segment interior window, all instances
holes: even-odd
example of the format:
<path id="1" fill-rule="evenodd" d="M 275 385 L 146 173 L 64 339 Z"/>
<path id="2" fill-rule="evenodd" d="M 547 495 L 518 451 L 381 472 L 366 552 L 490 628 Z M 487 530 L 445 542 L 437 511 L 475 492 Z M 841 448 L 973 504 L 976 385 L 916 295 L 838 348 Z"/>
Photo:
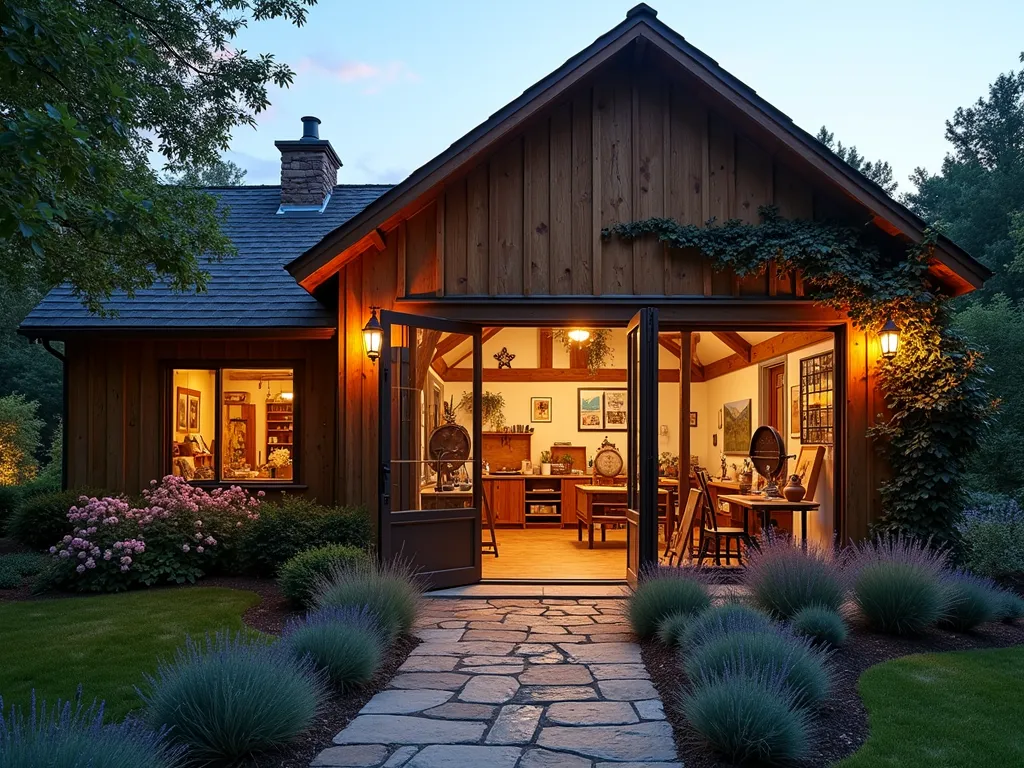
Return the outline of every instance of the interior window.
<path id="1" fill-rule="evenodd" d="M 216 370 L 178 369 L 173 371 L 171 427 L 172 441 L 171 450 L 173 474 L 191 480 L 211 480 L 215 479 L 214 454 L 216 447 Z"/>
<path id="2" fill-rule="evenodd" d="M 291 481 L 294 477 L 295 443 L 295 422 L 294 374 L 292 369 L 248 369 L 226 368 L 222 371 L 223 404 L 221 422 L 221 479 L 228 481 Z"/>

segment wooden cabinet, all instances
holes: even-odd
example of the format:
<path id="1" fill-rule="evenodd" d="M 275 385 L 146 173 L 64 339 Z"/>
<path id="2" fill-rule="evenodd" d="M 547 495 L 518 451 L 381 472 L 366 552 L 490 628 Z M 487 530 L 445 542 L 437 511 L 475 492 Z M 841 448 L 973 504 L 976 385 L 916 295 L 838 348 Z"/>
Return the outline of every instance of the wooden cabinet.
<path id="1" fill-rule="evenodd" d="M 525 498 L 524 481 L 520 478 L 515 479 L 488 479 L 483 481 L 483 492 L 494 515 L 494 521 L 496 525 L 514 525 L 521 526 L 525 525 Z"/>
<path id="2" fill-rule="evenodd" d="M 562 477 L 561 482 L 562 496 L 561 513 L 562 525 L 572 527 L 576 525 L 576 485 L 592 482 L 591 476 L 575 476 L 573 477 Z"/>

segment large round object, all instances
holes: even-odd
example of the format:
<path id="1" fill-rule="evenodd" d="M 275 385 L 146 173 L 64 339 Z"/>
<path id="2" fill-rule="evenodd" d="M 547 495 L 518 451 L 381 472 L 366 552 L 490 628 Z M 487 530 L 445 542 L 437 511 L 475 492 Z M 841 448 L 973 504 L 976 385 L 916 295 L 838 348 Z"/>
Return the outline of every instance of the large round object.
<path id="1" fill-rule="evenodd" d="M 754 432 L 750 444 L 749 455 L 756 471 L 761 475 L 769 479 L 776 479 L 785 468 L 787 456 L 785 442 L 779 432 L 771 426 L 761 425 Z"/>
<path id="2" fill-rule="evenodd" d="M 461 425 L 449 423 L 440 426 L 433 430 L 428 441 L 429 456 L 434 462 L 441 461 L 443 469 L 449 473 L 454 472 L 469 459 L 471 447 L 471 439 L 467 429 Z"/>
<path id="3" fill-rule="evenodd" d="M 624 462 L 620 453 L 613 447 L 607 446 L 598 450 L 593 461 L 593 466 L 596 473 L 604 477 L 613 478 L 621 474 L 624 466 Z"/>

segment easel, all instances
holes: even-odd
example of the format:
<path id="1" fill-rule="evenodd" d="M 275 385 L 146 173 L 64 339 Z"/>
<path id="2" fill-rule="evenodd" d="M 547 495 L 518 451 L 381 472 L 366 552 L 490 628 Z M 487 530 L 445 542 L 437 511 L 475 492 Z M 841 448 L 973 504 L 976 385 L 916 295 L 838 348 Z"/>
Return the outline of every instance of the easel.
<path id="1" fill-rule="evenodd" d="M 498 551 L 494 521 L 490 503 L 486 494 L 481 491 L 482 507 L 486 518 L 487 524 L 490 534 L 490 542 L 482 541 L 481 548 L 482 554 L 493 554 L 497 559 L 498 555 Z"/>

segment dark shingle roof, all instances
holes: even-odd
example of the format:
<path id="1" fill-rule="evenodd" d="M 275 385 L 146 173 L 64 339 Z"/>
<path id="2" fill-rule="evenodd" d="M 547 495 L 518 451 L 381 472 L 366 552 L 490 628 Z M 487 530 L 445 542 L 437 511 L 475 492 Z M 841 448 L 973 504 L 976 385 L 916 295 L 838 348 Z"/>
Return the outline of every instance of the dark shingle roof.
<path id="1" fill-rule="evenodd" d="M 161 283 L 137 292 L 133 299 L 116 292 L 105 305 L 118 313 L 108 319 L 91 314 L 65 284 L 52 290 L 22 322 L 22 333 L 38 331 L 59 336 L 61 330 L 123 330 L 148 328 L 323 328 L 336 326 L 336 318 L 285 271 L 284 266 L 384 193 L 388 185 L 337 185 L 325 210 L 319 214 L 300 213 L 278 214 L 280 188 L 276 186 L 249 186 L 210 189 L 229 210 L 222 228 L 237 248 L 238 254 L 224 260 L 203 265 L 210 276 L 206 292 L 200 295 L 176 293 Z"/>

